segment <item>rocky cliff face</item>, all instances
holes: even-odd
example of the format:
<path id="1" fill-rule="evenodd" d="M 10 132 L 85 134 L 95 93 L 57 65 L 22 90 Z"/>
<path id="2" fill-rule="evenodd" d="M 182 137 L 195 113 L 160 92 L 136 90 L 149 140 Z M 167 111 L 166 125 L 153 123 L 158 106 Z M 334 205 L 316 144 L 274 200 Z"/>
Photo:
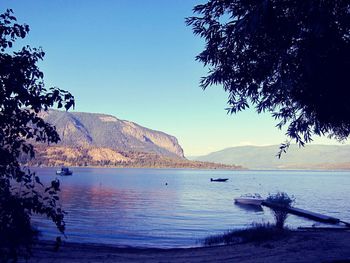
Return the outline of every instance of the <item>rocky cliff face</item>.
<path id="1" fill-rule="evenodd" d="M 149 129 L 132 122 L 119 119 L 111 115 L 88 113 L 55 111 L 57 110 L 51 110 L 42 114 L 42 118 L 46 121 L 56 126 L 61 139 L 59 146 L 91 148 L 105 148 L 126 152 L 130 151 L 137 152 L 154 153 L 161 156 L 176 158 L 184 158 L 183 150 L 175 137 L 162 132 Z M 108 153 L 103 153 L 99 152 L 96 157 L 103 155 Z"/>

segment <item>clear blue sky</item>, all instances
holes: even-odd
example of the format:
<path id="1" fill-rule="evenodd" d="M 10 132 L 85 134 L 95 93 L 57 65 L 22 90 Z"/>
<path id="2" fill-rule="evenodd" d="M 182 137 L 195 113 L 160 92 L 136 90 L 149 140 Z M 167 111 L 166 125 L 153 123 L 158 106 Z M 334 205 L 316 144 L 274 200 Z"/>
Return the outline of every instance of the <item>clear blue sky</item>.
<path id="1" fill-rule="evenodd" d="M 184 0 L 117 0 L 113 1 L 105 0 L 94 1 L 90 0 L 33 0 L 29 1 L 15 0 L 2 0 L 0 4 L 1 13 L 7 8 L 12 8 L 19 22 L 28 24 L 31 29 L 29 36 L 19 43 L 43 48 L 46 53 L 45 60 L 41 64 L 47 85 L 69 90 L 76 98 L 76 111 L 93 112 L 110 114 L 122 119 L 130 120 L 149 128 L 163 131 L 177 137 L 187 156 L 192 155 L 200 155 L 232 146 L 251 144 L 256 145 L 279 144 L 285 140 L 284 132 L 274 127 L 276 123 L 269 114 L 259 115 L 250 110 L 229 117 L 225 111 L 227 96 L 221 87 L 213 87 L 203 91 L 199 86 L 199 78 L 205 75 L 206 69 L 193 58 L 204 48 L 202 40 L 193 35 L 191 29 L 185 26 L 184 18 L 191 15 L 193 6 L 204 1 Z M 324 139 L 317 139 L 316 143 L 333 143 Z"/>

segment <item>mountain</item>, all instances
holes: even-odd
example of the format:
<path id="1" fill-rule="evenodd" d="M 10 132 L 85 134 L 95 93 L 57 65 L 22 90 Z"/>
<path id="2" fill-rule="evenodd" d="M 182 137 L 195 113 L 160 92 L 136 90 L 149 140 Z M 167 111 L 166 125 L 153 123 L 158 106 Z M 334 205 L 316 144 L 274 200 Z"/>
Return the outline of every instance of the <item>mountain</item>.
<path id="1" fill-rule="evenodd" d="M 350 145 L 308 145 L 300 148 L 296 145 L 291 145 L 286 154 L 282 154 L 281 160 L 277 158 L 276 155 L 279 149 L 279 145 L 273 145 L 271 146 L 247 146 L 233 147 L 214 152 L 204 156 L 194 157 L 193 159 L 198 161 L 211 162 L 226 164 L 231 164 L 235 163 L 250 169 L 350 169 Z"/>
<path id="2" fill-rule="evenodd" d="M 184 158 L 183 150 L 175 137 L 162 132 L 149 129 L 141 126 L 133 122 L 122 120 L 110 115 L 103 114 L 76 112 L 68 112 L 53 110 L 41 114 L 41 117 L 46 121 L 56 126 L 56 129 L 61 139 L 59 146 L 79 147 L 88 148 L 107 148 L 125 152 L 129 151 L 153 153 L 163 156 L 178 158 Z"/>
<path id="3" fill-rule="evenodd" d="M 133 122 L 122 120 L 110 115 L 102 114 L 75 112 L 67 112 L 51 110 L 40 114 L 45 121 L 55 126 L 61 140 L 58 144 L 52 144 L 48 145 L 35 143 L 36 156 L 34 160 L 29 160 L 28 156 L 22 155 L 22 163 L 32 166 L 99 166 L 122 167 L 141 167 L 164 168 L 192 168 L 215 169 L 238 169 L 243 168 L 238 166 L 187 160 L 184 156 L 183 150 L 175 137 L 160 131 L 152 130 L 141 126 Z"/>

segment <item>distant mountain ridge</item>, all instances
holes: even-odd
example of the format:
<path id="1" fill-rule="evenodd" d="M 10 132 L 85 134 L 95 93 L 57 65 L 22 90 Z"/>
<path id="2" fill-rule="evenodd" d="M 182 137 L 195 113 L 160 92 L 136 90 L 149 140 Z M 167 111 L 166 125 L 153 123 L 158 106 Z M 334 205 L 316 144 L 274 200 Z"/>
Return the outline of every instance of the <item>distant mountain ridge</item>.
<path id="1" fill-rule="evenodd" d="M 41 117 L 46 121 L 56 126 L 56 129 L 61 139 L 58 146 L 79 147 L 111 148 L 110 149 L 127 152 L 128 151 L 154 153 L 163 156 L 178 158 L 184 158 L 183 150 L 174 136 L 162 132 L 149 129 L 141 126 L 133 122 L 122 120 L 110 115 L 94 113 L 74 112 L 68 112 L 53 110 L 41 113 Z"/>
<path id="2" fill-rule="evenodd" d="M 52 145 L 34 143 L 36 152 L 35 158 L 31 160 L 25 154 L 21 156 L 21 162 L 26 165 L 33 166 L 90 166 L 148 168 L 185 168 L 208 169 L 242 169 L 242 167 L 234 165 L 227 165 L 212 163 L 187 160 L 184 156 L 183 150 L 175 137 L 160 131 L 152 130 L 141 126 L 133 122 L 121 120 L 114 116 L 104 114 L 75 112 L 66 112 L 54 110 L 44 112 L 39 114 L 47 122 L 55 126 L 61 140 L 58 144 L 50 144 Z"/>
<path id="3" fill-rule="evenodd" d="M 250 169 L 350 169 L 350 145 L 308 145 L 300 148 L 296 145 L 291 145 L 286 154 L 282 155 L 281 159 L 277 159 L 276 155 L 279 149 L 279 145 L 273 145 L 271 146 L 241 146 L 228 148 L 202 156 L 193 157 L 192 160 L 220 163 L 229 165 L 234 163 Z"/>

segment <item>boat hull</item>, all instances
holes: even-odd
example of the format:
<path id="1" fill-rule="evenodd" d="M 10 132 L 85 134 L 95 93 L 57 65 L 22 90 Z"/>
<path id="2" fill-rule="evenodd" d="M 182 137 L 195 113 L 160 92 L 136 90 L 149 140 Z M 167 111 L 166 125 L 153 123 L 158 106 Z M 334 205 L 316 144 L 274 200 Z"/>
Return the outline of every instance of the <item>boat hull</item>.
<path id="1" fill-rule="evenodd" d="M 236 198 L 234 199 L 235 203 L 247 205 L 253 205 L 260 206 L 264 200 L 265 199 L 259 198 Z"/>
<path id="2" fill-rule="evenodd" d="M 71 173 L 56 173 L 57 175 L 64 176 L 69 176 L 73 174 Z"/>
<path id="3" fill-rule="evenodd" d="M 228 181 L 228 178 L 222 179 L 223 178 L 216 179 L 212 179 L 212 177 L 210 181 L 213 182 L 224 182 Z"/>

